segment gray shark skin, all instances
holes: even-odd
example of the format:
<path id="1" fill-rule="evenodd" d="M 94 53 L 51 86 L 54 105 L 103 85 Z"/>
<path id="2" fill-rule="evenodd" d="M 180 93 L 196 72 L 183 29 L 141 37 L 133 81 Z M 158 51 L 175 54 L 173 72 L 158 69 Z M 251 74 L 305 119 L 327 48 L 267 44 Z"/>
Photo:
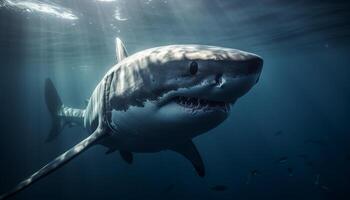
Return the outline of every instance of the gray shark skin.
<path id="1" fill-rule="evenodd" d="M 63 104 L 52 82 L 48 79 L 45 86 L 45 96 L 47 105 L 53 121 L 48 141 L 52 140 L 59 135 L 65 126 L 81 126 L 85 128 L 89 136 L 72 148 L 55 159 L 19 184 L 12 190 L 2 195 L 0 199 L 5 199 L 24 189 L 59 168 L 90 147 L 98 144 L 107 147 L 106 155 L 118 151 L 123 159 L 131 165 L 133 158 L 133 153 L 149 153 L 170 150 L 177 152 L 186 158 L 191 162 L 199 176 L 203 177 L 205 173 L 204 164 L 199 153 L 191 139 L 208 131 L 222 123 L 229 115 L 230 107 L 234 105 L 237 99 L 245 94 L 258 82 L 263 63 L 263 59 L 254 54 L 234 49 L 201 45 L 172 45 L 153 48 L 142 51 L 129 56 L 121 40 L 116 38 L 116 55 L 118 63 L 109 70 L 94 90 L 84 110 L 68 107 Z"/>

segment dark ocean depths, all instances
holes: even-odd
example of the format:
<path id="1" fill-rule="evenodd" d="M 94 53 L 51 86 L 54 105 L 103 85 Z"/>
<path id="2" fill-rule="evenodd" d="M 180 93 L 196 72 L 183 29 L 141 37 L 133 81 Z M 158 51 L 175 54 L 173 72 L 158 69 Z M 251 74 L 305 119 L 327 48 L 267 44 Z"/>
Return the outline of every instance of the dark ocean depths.
<path id="1" fill-rule="evenodd" d="M 264 58 L 264 68 L 258 84 L 236 103 L 229 118 L 218 127 L 194 140 L 203 158 L 207 173 L 205 178 L 198 177 L 190 163 L 180 155 L 169 151 L 150 154 L 136 154 L 132 166 L 125 163 L 118 154 L 105 155 L 105 148 L 96 145 L 57 171 L 20 193 L 12 199 L 62 199 L 67 200 L 86 199 L 116 199 L 120 200 L 159 199 L 299 199 L 328 199 L 335 200 L 350 199 L 350 103 L 350 7 L 347 1 L 277 0 L 253 0 L 249 1 L 227 0 L 59 0 L 50 1 L 24 0 L 1 0 L 0 17 L 0 193 L 4 192 L 86 137 L 86 132 L 79 128 L 66 129 L 56 140 L 50 143 L 45 142 L 51 122 L 44 100 L 44 82 L 47 77 L 52 79 L 66 105 L 82 108 L 96 85 L 111 66 L 116 63 L 114 40 L 118 35 L 123 40 L 130 53 L 161 45 L 192 43 L 231 47 L 259 54 Z"/>

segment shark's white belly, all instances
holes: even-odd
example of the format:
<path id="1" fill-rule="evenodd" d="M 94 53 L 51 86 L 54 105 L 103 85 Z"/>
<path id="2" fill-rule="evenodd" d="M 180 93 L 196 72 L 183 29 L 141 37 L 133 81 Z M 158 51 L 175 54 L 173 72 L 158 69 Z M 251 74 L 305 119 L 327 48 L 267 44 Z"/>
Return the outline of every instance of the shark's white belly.
<path id="1" fill-rule="evenodd" d="M 105 144 L 111 148 L 114 146 L 114 148 L 135 152 L 150 152 L 159 151 L 181 142 L 191 139 L 194 135 L 190 133 L 181 131 L 181 128 L 171 127 L 166 127 L 160 122 L 162 121 L 154 117 L 160 117 L 166 120 L 167 116 L 165 115 L 154 115 L 155 109 L 152 104 L 146 103 L 144 107 L 131 107 L 126 111 L 119 111 L 113 110 L 112 112 L 110 125 L 113 132 L 112 136 L 106 140 Z"/>

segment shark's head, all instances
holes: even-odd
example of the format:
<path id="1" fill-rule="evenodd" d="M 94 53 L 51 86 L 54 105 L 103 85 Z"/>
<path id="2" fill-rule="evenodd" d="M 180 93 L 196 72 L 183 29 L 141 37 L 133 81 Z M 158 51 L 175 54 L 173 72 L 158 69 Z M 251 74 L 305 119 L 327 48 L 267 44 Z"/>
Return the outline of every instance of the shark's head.
<path id="1" fill-rule="evenodd" d="M 181 138 L 192 137 L 205 132 L 217 126 L 227 118 L 231 107 L 237 99 L 248 92 L 258 81 L 264 61 L 257 55 L 234 49 L 211 46 L 197 45 L 172 45 L 149 49 L 135 54 L 126 58 L 116 66 L 115 75 L 115 80 L 112 84 L 113 97 L 110 103 L 114 109 L 112 121 L 116 128 L 129 129 L 131 126 L 135 133 L 150 136 L 169 138 Z"/>

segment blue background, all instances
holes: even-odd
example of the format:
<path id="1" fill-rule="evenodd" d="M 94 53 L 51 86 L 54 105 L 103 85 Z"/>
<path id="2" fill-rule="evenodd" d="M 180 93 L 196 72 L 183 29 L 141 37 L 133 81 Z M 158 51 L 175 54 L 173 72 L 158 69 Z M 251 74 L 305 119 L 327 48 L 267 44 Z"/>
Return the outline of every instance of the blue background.
<path id="1" fill-rule="evenodd" d="M 262 0 L 240 1 L 199 0 L 189 1 L 183 0 L 153 1 L 141 0 L 106 2 L 79 0 L 73 1 L 52 1 L 70 10 L 80 18 L 74 21 L 8 7 L 0 7 L 0 192 L 4 192 L 86 137 L 87 133 L 79 128 L 66 129 L 54 142 L 44 143 L 51 123 L 44 101 L 44 82 L 47 77 L 52 79 L 66 105 L 83 108 L 85 99 L 89 98 L 94 88 L 109 68 L 116 63 L 114 38 L 118 36 L 122 38 L 130 54 L 148 48 L 163 45 L 196 43 L 235 48 L 259 54 L 264 58 L 264 68 L 258 84 L 246 95 L 239 100 L 231 111 L 231 115 L 223 124 L 194 140 L 203 158 L 207 173 L 205 178 L 198 177 L 190 163 L 178 154 L 168 151 L 151 154 L 135 154 L 133 165 L 126 164 L 118 154 L 105 155 L 105 148 L 97 146 L 90 149 L 59 170 L 17 195 L 14 199 L 217 199 L 350 199 L 350 138 L 349 134 L 350 64 L 350 5 L 344 1 L 292 1 Z M 250 171 L 255 169 L 261 172 L 247 183 Z M 113 17 L 117 8 L 126 21 L 120 21 Z M 214 185 L 225 185 L 228 189 L 224 191 L 211 190 Z M 288 157 L 285 163 L 278 162 L 281 157 Z M 288 167 L 294 171 L 291 177 L 288 171 Z M 315 184 L 316 176 L 319 176 L 319 185 Z"/>

